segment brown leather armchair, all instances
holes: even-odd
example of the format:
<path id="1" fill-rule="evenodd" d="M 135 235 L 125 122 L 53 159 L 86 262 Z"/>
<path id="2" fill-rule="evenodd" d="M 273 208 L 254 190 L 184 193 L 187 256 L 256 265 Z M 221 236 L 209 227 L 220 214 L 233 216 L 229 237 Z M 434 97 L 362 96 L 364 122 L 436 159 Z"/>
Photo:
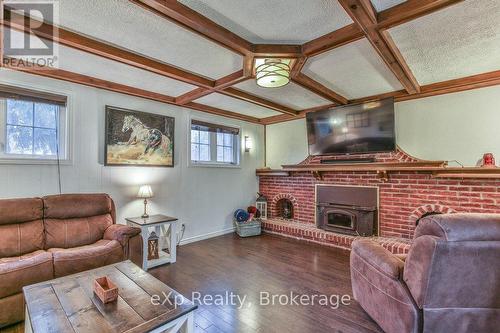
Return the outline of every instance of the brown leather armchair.
<path id="1" fill-rule="evenodd" d="M 112 199 L 107 194 L 69 194 L 49 196 L 42 198 L 16 199 L 0 200 L 0 328 L 24 320 L 24 301 L 21 287 L 36 283 L 129 259 L 140 266 L 142 262 L 142 239 L 140 235 L 140 229 L 116 224 L 115 206 Z"/>
<path id="2" fill-rule="evenodd" d="M 430 333 L 495 332 L 500 326 L 500 214 L 449 214 L 429 216 L 421 220 L 415 232 L 414 240 L 407 257 L 402 259 L 392 254 L 376 243 L 367 239 L 359 239 L 353 242 L 351 256 L 351 278 L 354 297 L 364 309 L 379 325 L 387 333 L 422 332 Z"/>

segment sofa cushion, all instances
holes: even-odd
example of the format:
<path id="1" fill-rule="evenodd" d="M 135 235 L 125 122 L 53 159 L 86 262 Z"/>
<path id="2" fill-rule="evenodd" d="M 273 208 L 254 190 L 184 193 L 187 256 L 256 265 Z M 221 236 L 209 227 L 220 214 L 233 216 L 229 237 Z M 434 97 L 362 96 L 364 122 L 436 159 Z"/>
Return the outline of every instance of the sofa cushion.
<path id="1" fill-rule="evenodd" d="M 115 216 L 115 209 L 112 199 L 106 194 L 64 194 L 62 195 L 54 195 L 43 197 L 44 205 L 44 217 L 50 219 L 61 219 L 82 218 L 86 217 L 110 214 L 114 220 Z"/>
<path id="2" fill-rule="evenodd" d="M 22 287 L 28 285 L 52 279 L 53 275 L 52 254 L 41 250 L 17 257 L 0 258 L 0 298 L 16 294 L 17 293 L 22 292 Z"/>
<path id="3" fill-rule="evenodd" d="M 35 199 L 6 199 L 0 200 L 0 257 L 13 257 L 43 249 L 44 245 L 43 222 L 42 224 L 43 212 L 43 203 L 41 199 L 33 198 Z"/>
<path id="4" fill-rule="evenodd" d="M 0 200 L 0 225 L 20 223 L 37 220 L 41 220 L 43 217 L 43 203 L 42 199 L 38 198 L 26 198 L 24 199 L 4 199 Z"/>
<path id="5" fill-rule="evenodd" d="M 14 257 L 44 249 L 44 229 L 42 220 L 37 220 L 28 222 L 4 225 L 0 225 L 0 257 Z"/>
<path id="6" fill-rule="evenodd" d="M 59 277 L 80 272 L 83 271 L 96 268 L 114 263 L 119 262 L 125 259 L 123 249 L 120 243 L 115 240 L 99 240 L 93 244 L 66 249 L 58 248 L 52 248 L 48 250 L 53 256 L 55 277 Z"/>
<path id="7" fill-rule="evenodd" d="M 3 309 L 0 312 L 0 332 L 1 328 L 18 322 L 22 322 L 24 319 L 25 310 L 24 299 L 23 293 L 18 293 L 9 297 L 0 298 L 0 309 Z"/>
<path id="8" fill-rule="evenodd" d="M 63 248 L 65 249 L 92 244 L 103 238 L 104 232 L 113 222 L 112 218 L 110 214 L 96 216 L 79 218 L 58 219 L 46 218 L 44 222 L 45 226 L 46 237 L 45 248 Z"/>

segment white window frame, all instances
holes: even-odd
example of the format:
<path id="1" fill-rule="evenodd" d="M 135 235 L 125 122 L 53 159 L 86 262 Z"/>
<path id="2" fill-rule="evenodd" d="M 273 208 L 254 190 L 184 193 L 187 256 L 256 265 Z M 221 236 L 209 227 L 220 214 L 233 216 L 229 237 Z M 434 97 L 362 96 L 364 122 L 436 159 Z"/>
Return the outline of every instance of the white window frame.
<path id="1" fill-rule="evenodd" d="M 187 149 L 188 151 L 188 167 L 209 167 L 232 168 L 241 168 L 241 127 L 231 124 L 227 124 L 210 120 L 199 118 L 190 118 L 188 122 L 187 139 L 188 145 Z M 210 138 L 209 140 L 210 144 L 210 155 L 212 159 L 211 161 L 193 161 L 191 157 L 191 129 L 193 120 L 203 121 L 210 123 L 214 125 L 218 125 L 228 127 L 239 128 L 239 134 L 235 136 L 234 141 L 233 149 L 234 157 L 233 156 L 234 163 L 220 162 L 216 162 L 217 152 L 217 132 L 209 132 Z"/>
<path id="2" fill-rule="evenodd" d="M 36 165 L 57 164 L 58 162 L 57 156 L 30 155 L 16 154 L 9 154 L 5 152 L 7 135 L 6 130 L 7 124 L 7 104 L 5 98 L 0 98 L 0 164 L 17 164 Z M 72 148 L 71 131 L 72 119 L 70 109 L 70 103 L 71 97 L 66 94 L 64 94 L 67 98 L 66 106 L 59 106 L 59 125 L 58 129 L 59 147 L 59 163 L 66 165 L 72 164 Z M 37 88 L 20 86 L 14 84 L 13 86 L 41 92 L 56 93 L 60 94 L 59 92 L 45 91 Z"/>

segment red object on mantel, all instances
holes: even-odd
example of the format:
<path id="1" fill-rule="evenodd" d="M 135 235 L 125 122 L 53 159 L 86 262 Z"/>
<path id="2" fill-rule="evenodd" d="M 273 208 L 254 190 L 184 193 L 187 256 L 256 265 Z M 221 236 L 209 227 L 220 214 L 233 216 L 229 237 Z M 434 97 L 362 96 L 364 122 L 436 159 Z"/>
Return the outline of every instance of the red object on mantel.
<path id="1" fill-rule="evenodd" d="M 488 167 L 492 168 L 496 167 L 496 165 L 494 157 L 492 153 L 485 153 L 483 156 L 482 167 Z"/>

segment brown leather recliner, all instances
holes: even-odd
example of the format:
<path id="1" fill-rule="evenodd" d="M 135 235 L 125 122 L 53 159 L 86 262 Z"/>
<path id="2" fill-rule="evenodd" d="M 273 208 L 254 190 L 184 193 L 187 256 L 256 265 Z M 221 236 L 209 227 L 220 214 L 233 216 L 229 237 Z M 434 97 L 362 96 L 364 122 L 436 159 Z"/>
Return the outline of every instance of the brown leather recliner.
<path id="1" fill-rule="evenodd" d="M 37 198 L 0 200 L 0 328 L 24 320 L 24 301 L 21 287 L 36 283 L 129 259 L 140 266 L 142 262 L 142 239 L 140 235 L 140 229 L 116 224 L 115 206 L 111 198 L 105 194 L 67 194 Z"/>
<path id="2" fill-rule="evenodd" d="M 415 232 L 414 240 L 407 257 L 402 260 L 371 240 L 359 239 L 353 242 L 351 256 L 351 278 L 354 297 L 364 309 L 386 333 L 422 332 L 431 333 L 493 332 L 500 327 L 500 214 L 448 214 L 430 216 L 421 220 Z"/>

